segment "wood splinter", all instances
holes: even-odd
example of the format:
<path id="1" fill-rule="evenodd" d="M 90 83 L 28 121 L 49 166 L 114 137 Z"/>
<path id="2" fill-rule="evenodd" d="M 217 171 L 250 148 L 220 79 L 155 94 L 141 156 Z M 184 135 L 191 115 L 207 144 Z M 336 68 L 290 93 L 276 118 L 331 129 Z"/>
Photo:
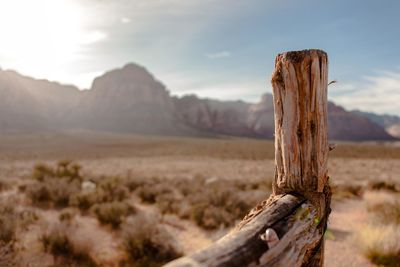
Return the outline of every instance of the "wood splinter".
<path id="1" fill-rule="evenodd" d="M 330 144 L 329 145 L 329 151 L 331 151 L 335 149 L 336 148 L 336 144 L 332 143 Z"/>

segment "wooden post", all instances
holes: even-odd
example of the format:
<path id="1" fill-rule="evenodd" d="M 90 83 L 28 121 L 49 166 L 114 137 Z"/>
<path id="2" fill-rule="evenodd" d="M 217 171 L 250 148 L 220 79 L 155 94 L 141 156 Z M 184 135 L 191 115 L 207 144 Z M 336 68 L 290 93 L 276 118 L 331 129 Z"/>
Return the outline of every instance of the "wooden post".
<path id="1" fill-rule="evenodd" d="M 323 235 L 327 226 L 327 221 L 330 211 L 330 202 L 331 196 L 327 173 L 327 160 L 329 149 L 327 138 L 327 79 L 328 69 L 327 54 L 320 50 L 305 50 L 279 54 L 276 58 L 272 81 L 274 97 L 275 121 L 275 154 L 276 168 L 275 179 L 273 183 L 273 193 L 270 198 L 254 208 L 232 232 L 207 248 L 186 257 L 181 258 L 166 265 L 172 267 L 271 266 L 323 266 Z"/>
<path id="2" fill-rule="evenodd" d="M 275 155 L 276 169 L 273 190 L 274 194 L 295 193 L 306 197 L 317 210 L 318 219 L 321 223 L 320 230 L 322 234 L 326 229 L 327 218 L 330 212 L 330 204 L 331 196 L 327 172 L 327 163 L 329 148 L 327 133 L 327 98 L 328 76 L 328 63 L 327 54 L 320 50 L 304 50 L 280 54 L 276 57 L 275 68 L 271 79 L 274 97 L 275 121 Z M 323 254 L 323 249 L 319 249 L 318 261 L 317 266 L 322 266 Z M 320 248 L 323 248 L 323 240 L 321 240 Z"/>

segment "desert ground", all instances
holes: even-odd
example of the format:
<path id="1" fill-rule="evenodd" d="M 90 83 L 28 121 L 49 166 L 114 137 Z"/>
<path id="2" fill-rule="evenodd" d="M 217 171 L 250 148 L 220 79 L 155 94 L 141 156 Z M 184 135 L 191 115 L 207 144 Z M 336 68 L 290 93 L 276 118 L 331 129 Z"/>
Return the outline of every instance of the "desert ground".
<path id="1" fill-rule="evenodd" d="M 211 138 L 151 137 L 109 134 L 95 134 L 88 132 L 0 136 L 0 266 L 159 266 L 175 258 L 206 246 L 226 233 L 240 221 L 249 209 L 269 196 L 274 172 L 274 141 L 232 138 Z M 326 266 L 400 266 L 400 145 L 396 143 L 353 143 L 339 142 L 336 149 L 330 153 L 329 164 L 330 183 L 334 191 L 331 216 L 326 236 Z"/>

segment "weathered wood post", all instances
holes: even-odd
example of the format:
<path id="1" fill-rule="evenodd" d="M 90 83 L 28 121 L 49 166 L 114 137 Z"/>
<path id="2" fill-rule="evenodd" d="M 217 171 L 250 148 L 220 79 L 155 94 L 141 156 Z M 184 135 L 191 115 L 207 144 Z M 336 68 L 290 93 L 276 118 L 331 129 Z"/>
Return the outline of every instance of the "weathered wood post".
<path id="1" fill-rule="evenodd" d="M 331 196 L 327 172 L 327 163 L 329 148 L 327 132 L 327 97 L 328 75 L 328 63 L 327 54 L 320 50 L 304 50 L 280 54 L 276 57 L 275 68 L 271 79 L 274 97 L 275 123 L 275 158 L 276 166 L 275 179 L 273 185 L 273 193 L 277 195 L 287 193 L 295 193 L 304 196 L 317 211 L 317 218 L 321 234 L 326 230 L 326 225 L 330 210 L 330 204 Z M 322 266 L 323 256 L 323 238 L 317 248 L 319 257 L 314 257 L 315 266 Z"/>
<path id="2" fill-rule="evenodd" d="M 320 50 L 305 50 L 279 54 L 276 58 L 272 81 L 274 97 L 275 121 L 275 154 L 276 170 L 273 185 L 273 193 L 270 198 L 253 209 L 233 231 L 207 248 L 189 256 L 181 258 L 166 265 L 170 267 L 209 267 L 278 266 L 323 266 L 323 236 L 327 226 L 327 221 L 330 211 L 330 202 L 331 196 L 327 173 L 327 160 L 329 149 L 327 138 L 327 83 L 328 67 L 327 54 Z"/>

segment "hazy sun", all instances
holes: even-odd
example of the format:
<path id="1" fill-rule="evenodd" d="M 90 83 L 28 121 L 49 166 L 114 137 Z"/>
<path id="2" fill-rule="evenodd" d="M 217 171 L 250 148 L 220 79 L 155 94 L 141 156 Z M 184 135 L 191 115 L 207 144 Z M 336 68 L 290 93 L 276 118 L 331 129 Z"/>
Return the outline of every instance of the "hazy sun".
<path id="1" fill-rule="evenodd" d="M 83 45 L 93 42 L 104 37 L 101 32 L 95 31 L 89 31 L 84 28 L 85 17 L 82 8 L 75 1 L 69 0 L 0 0 L 0 66 L 6 62 L 10 65 L 8 68 L 16 68 L 20 71 L 35 75 L 43 76 L 43 74 L 52 76 L 50 72 L 60 72 L 71 62 L 77 59 L 80 55 L 80 50 Z"/>

